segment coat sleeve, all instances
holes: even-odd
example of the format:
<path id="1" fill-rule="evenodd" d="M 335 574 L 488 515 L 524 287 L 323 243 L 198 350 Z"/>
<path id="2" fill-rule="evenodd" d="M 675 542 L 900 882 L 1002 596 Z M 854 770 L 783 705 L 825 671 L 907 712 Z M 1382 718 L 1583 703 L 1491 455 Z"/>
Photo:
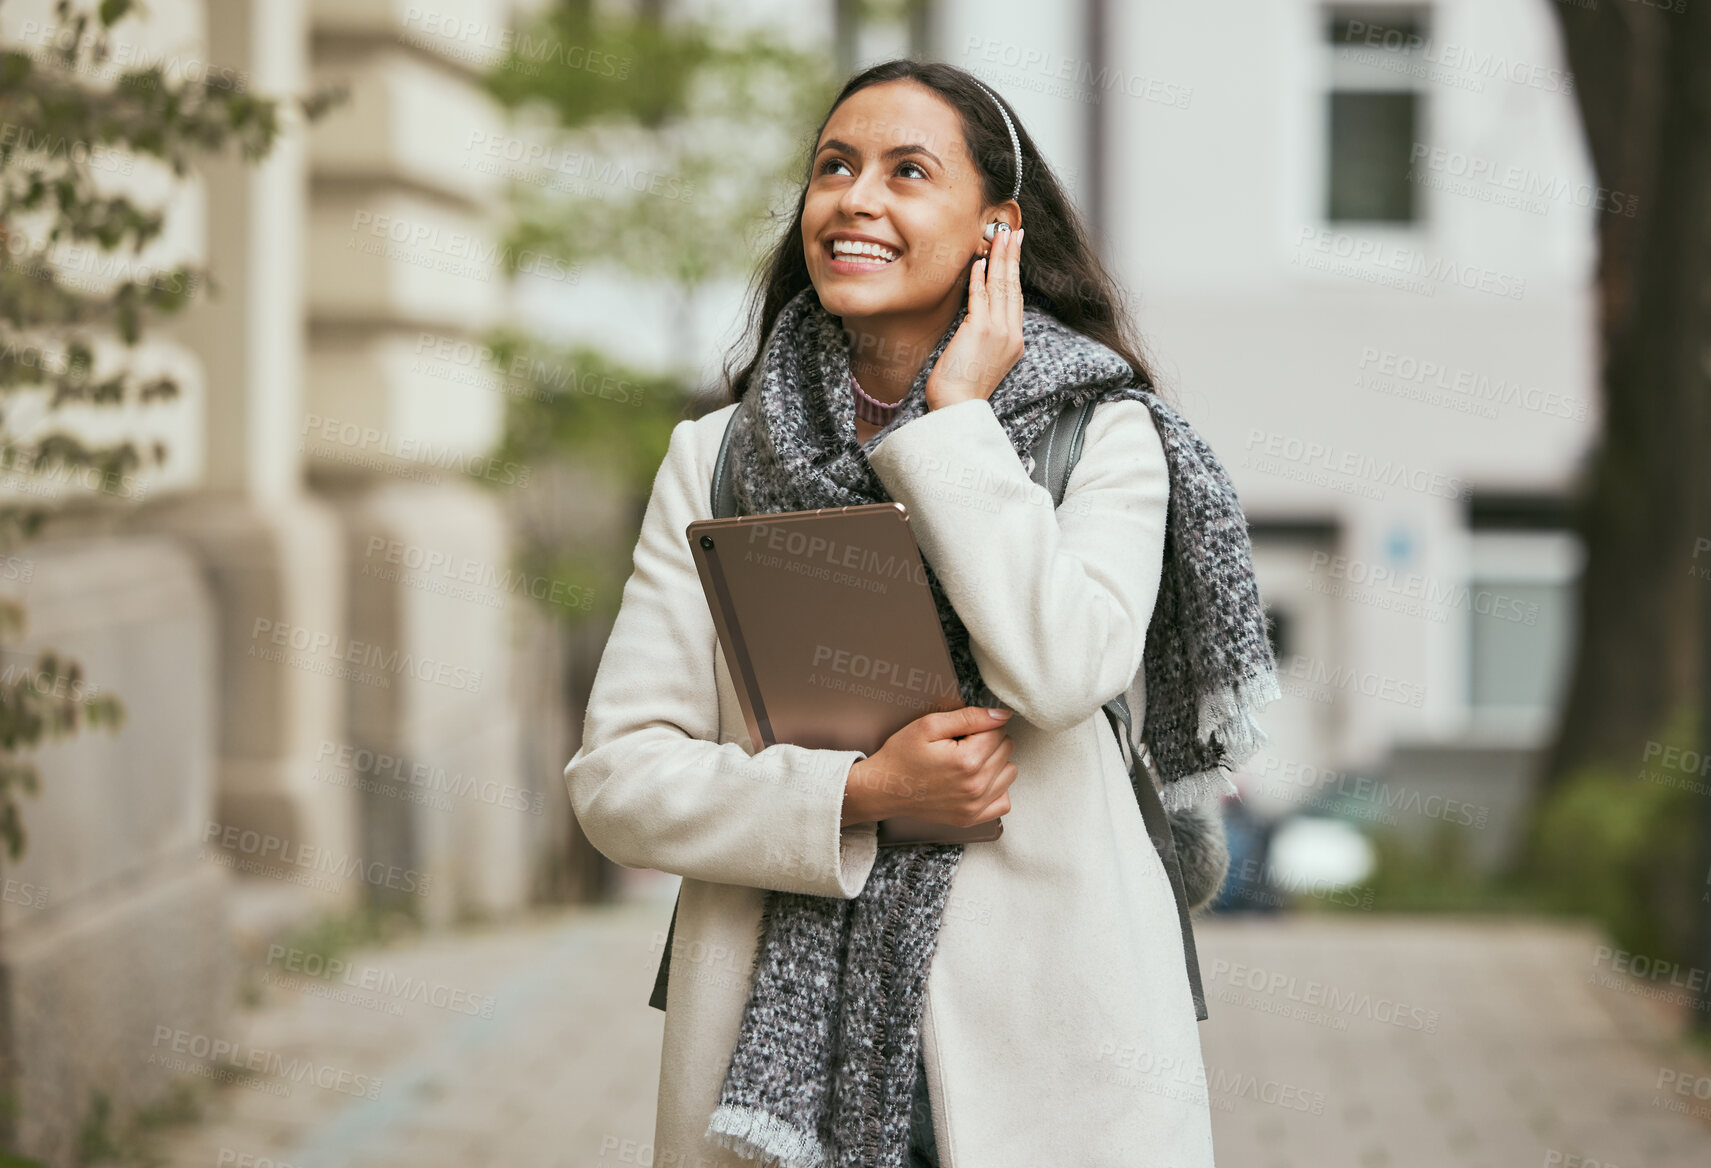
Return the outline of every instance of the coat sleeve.
<path id="1" fill-rule="evenodd" d="M 1140 401 L 1120 400 L 1097 404 L 1088 422 L 1081 456 L 1071 473 L 1062 505 L 1054 511 L 1049 491 L 1032 481 L 987 399 L 971 399 L 931 411 L 899 427 L 870 452 L 870 462 L 894 499 L 905 504 L 916 539 L 969 632 L 972 653 L 990 690 L 1027 722 L 1048 730 L 1065 730 L 1097 714 L 1102 704 L 1127 689 L 1141 666 L 1147 631 L 1160 584 L 1169 482 L 1165 455 L 1148 407 Z"/>
<path id="2" fill-rule="evenodd" d="M 581 745 L 564 770 L 571 804 L 585 835 L 602 854 L 626 868 L 652 868 L 706 881 L 848 899 L 860 894 L 877 853 L 876 824 L 840 825 L 847 771 L 864 752 L 824 750 L 779 743 L 749 755 L 740 743 L 719 743 L 719 707 L 714 654 L 721 651 L 685 532 L 688 522 L 710 516 L 706 499 L 712 469 L 698 460 L 694 421 L 676 424 L 647 505 L 630 575 L 592 686 Z"/>

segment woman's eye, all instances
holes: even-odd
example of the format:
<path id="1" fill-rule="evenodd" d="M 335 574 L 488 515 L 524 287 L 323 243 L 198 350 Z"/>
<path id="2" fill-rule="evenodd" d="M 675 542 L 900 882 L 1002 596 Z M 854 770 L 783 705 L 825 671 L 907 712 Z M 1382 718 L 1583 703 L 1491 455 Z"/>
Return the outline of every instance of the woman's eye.
<path id="1" fill-rule="evenodd" d="M 823 174 L 833 173 L 830 168 L 836 166 L 848 166 L 846 162 L 839 158 L 830 158 L 819 165 L 818 173 Z M 902 173 L 905 167 L 914 170 L 919 177 L 924 178 L 930 177 L 922 166 L 912 161 L 906 160 L 899 164 L 898 172 Z"/>

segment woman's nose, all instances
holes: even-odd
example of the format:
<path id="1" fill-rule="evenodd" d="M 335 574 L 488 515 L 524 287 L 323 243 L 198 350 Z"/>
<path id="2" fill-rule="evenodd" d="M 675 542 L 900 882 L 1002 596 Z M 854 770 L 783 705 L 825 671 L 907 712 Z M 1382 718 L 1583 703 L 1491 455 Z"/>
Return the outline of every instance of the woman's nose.
<path id="1" fill-rule="evenodd" d="M 878 168 L 864 167 L 846 189 L 840 201 L 840 209 L 847 214 L 877 215 L 883 208 L 884 190 L 882 176 Z"/>

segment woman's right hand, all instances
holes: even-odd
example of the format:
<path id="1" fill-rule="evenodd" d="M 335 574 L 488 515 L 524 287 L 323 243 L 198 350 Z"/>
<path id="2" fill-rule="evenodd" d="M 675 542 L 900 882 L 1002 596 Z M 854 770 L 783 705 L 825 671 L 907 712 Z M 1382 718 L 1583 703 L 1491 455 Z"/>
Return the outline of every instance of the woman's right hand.
<path id="1" fill-rule="evenodd" d="M 896 731 L 875 754 L 855 761 L 848 773 L 841 825 L 874 821 L 901 815 L 959 827 L 971 827 L 1010 812 L 1008 791 L 1018 772 L 1010 760 L 1014 742 L 1003 728 L 1012 711 L 967 706 L 952 710 L 925 714 Z"/>

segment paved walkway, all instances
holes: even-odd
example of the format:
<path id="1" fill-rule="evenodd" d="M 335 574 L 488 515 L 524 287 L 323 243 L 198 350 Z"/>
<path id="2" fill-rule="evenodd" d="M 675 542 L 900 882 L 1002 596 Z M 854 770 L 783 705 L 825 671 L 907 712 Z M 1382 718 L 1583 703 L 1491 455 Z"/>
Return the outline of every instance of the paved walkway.
<path id="1" fill-rule="evenodd" d="M 1666 1020 L 1674 1005 L 1641 997 L 1639 984 L 1615 978 L 1592 930 L 1545 924 L 1353 916 L 1207 920 L 1198 931 L 1212 1017 L 1201 1025 L 1218 1160 L 1234 1168 L 1449 1168 L 1700 1168 L 1711 1163 L 1710 1067 L 1669 1044 Z M 201 1123 L 166 1134 L 160 1145 L 164 1163 L 189 1168 L 601 1168 L 649 1164 L 662 1015 L 644 1005 L 671 906 L 669 898 L 564 912 L 528 924 L 354 955 L 332 978 L 291 972 L 292 955 L 275 955 L 262 1005 L 236 1031 L 262 1071 L 221 1090 Z"/>

